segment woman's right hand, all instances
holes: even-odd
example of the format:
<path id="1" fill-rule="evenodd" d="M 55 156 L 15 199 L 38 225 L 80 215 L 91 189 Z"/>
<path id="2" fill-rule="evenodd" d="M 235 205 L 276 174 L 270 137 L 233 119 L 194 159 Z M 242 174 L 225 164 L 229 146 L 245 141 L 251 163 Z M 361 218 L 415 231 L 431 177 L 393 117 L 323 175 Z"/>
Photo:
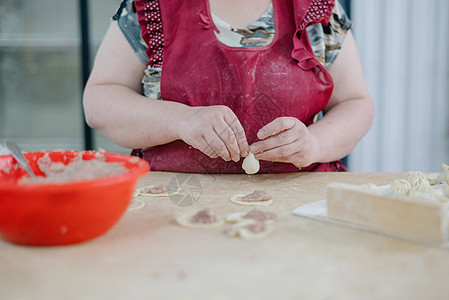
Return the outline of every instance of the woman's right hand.
<path id="1" fill-rule="evenodd" d="M 248 152 L 248 144 L 244 130 L 238 118 L 230 108 L 226 106 L 218 105 L 219 106 L 195 107 L 188 107 L 188 115 L 180 122 L 178 122 L 177 130 L 179 138 L 189 145 L 201 151 L 212 158 L 220 157 L 226 161 L 232 160 L 236 162 L 242 157 L 246 157 Z"/>

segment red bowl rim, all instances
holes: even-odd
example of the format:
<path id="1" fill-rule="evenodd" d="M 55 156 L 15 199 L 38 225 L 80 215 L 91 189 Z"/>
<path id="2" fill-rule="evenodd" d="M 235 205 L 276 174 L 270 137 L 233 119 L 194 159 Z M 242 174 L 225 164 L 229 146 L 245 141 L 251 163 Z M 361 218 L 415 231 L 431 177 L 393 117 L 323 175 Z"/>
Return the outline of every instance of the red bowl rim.
<path id="1" fill-rule="evenodd" d="M 76 180 L 78 181 L 60 183 L 18 184 L 4 183 L 0 182 L 0 191 L 10 191 L 17 190 L 18 186 L 23 191 L 31 190 L 35 192 L 43 191 L 48 192 L 56 192 L 62 190 L 66 191 L 71 190 L 76 190 L 88 186 L 95 186 L 97 187 L 106 186 L 130 180 L 137 179 L 150 171 L 150 166 L 148 162 L 138 157 L 123 154 L 106 152 L 102 152 L 91 150 L 73 150 L 71 151 L 40 151 L 24 153 L 25 157 L 29 155 L 45 153 L 63 153 L 96 152 L 100 153 L 106 157 L 106 159 L 111 158 L 117 158 L 122 162 L 129 162 L 136 165 L 136 167 L 128 169 L 128 172 L 116 175 L 105 177 L 101 177 L 88 180 Z M 0 155 L 0 159 L 2 157 L 12 157 L 12 155 Z M 132 160 L 136 160 L 136 162 L 130 161 Z"/>

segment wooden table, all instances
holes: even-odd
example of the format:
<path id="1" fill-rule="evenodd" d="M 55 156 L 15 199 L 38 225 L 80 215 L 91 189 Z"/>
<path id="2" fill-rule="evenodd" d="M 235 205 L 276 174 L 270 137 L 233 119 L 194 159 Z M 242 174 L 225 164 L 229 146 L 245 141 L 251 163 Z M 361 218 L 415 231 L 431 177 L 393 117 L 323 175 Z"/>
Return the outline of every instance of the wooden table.
<path id="1" fill-rule="evenodd" d="M 232 212 L 246 211 L 250 208 L 235 205 L 228 200 L 235 193 L 250 191 L 256 188 L 264 188 L 274 196 L 275 202 L 268 208 L 278 214 L 275 230 L 270 236 L 262 240 L 249 241 L 225 236 L 223 229 L 203 230 L 183 228 L 174 223 L 174 216 L 192 209 L 176 206 L 170 198 L 141 198 L 147 205 L 139 210 L 128 211 L 115 227 L 105 235 L 84 244 L 60 247 L 24 247 L 0 241 L 0 299 L 331 299 L 449 299 L 449 251 L 336 225 L 295 216 L 290 213 L 298 206 L 325 198 L 326 185 L 334 181 L 358 184 L 369 182 L 385 184 L 404 175 L 397 173 L 312 173 L 307 174 L 259 175 L 192 175 L 190 185 L 182 188 L 198 187 L 202 190 L 193 198 L 198 201 L 192 208 L 212 207 L 221 218 Z M 150 172 L 138 185 L 162 183 L 184 178 L 182 174 Z"/>

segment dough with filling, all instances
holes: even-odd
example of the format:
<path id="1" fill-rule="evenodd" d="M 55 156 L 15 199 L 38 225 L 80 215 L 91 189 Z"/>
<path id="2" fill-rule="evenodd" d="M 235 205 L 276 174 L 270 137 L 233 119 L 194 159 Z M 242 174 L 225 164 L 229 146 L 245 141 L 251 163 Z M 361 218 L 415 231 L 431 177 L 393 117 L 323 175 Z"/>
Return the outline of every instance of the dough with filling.
<path id="1" fill-rule="evenodd" d="M 257 160 L 252 152 L 249 152 L 248 156 L 243 160 L 242 167 L 245 171 L 246 173 L 250 175 L 255 174 L 259 171 L 260 167 L 260 164 L 258 160 Z"/>
<path id="2" fill-rule="evenodd" d="M 405 179 L 397 179 L 392 182 L 388 191 L 393 194 L 400 195 L 407 195 L 411 187 L 411 183 Z"/>
<path id="3" fill-rule="evenodd" d="M 149 185 L 138 188 L 138 195 L 140 196 L 153 197 L 167 197 L 177 195 L 181 190 L 181 188 L 178 188 L 178 189 L 174 191 L 170 191 L 167 185 L 163 184 L 159 184 L 161 185 Z M 162 186 L 166 187 L 164 192 L 156 193 L 149 192 L 149 191 L 157 189 Z"/>
<path id="4" fill-rule="evenodd" d="M 182 226 L 187 227 L 193 228 L 208 229 L 217 228 L 223 226 L 224 221 L 216 217 L 215 213 L 210 209 L 205 209 L 191 213 L 187 213 L 180 216 L 176 218 L 177 223 Z"/>
<path id="5" fill-rule="evenodd" d="M 226 234 L 233 237 L 238 237 L 249 240 L 254 239 L 261 239 L 269 235 L 273 231 L 274 227 L 273 223 L 267 222 L 263 222 L 257 221 L 253 219 L 243 219 L 243 220 L 235 224 L 231 227 L 225 230 Z"/>
<path id="6" fill-rule="evenodd" d="M 255 190 L 254 192 L 247 194 L 238 194 L 231 197 L 230 200 L 232 202 L 240 205 L 255 206 L 267 206 L 273 203 L 273 199 L 269 193 L 268 195 L 268 192 L 261 190 Z"/>
<path id="7" fill-rule="evenodd" d="M 411 171 L 407 173 L 406 174 L 406 180 L 410 183 L 412 187 L 414 186 L 421 185 L 430 186 L 430 184 L 425 174 L 419 171 Z"/>

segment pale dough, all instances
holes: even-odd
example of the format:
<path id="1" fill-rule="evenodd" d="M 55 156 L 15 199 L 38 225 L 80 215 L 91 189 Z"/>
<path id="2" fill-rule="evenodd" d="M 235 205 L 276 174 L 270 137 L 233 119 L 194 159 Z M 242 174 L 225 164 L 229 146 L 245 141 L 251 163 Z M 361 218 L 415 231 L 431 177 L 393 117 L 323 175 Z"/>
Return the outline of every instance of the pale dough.
<path id="1" fill-rule="evenodd" d="M 429 186 L 430 184 L 425 174 L 419 171 L 411 171 L 407 173 L 406 174 L 406 180 L 410 183 L 413 188 L 413 186 L 422 185 Z"/>
<path id="2" fill-rule="evenodd" d="M 249 152 L 248 156 L 243 160 L 242 167 L 245 171 L 246 173 L 250 175 L 255 174 L 259 171 L 260 167 L 260 165 L 259 161 L 255 158 L 253 153 L 251 152 Z"/>
<path id="3" fill-rule="evenodd" d="M 182 189 L 180 188 L 179 188 L 175 191 L 169 191 L 164 193 L 154 194 L 156 193 L 151 193 L 143 192 L 147 189 L 149 189 L 157 187 L 156 185 L 148 185 L 150 186 L 145 186 L 138 189 L 137 188 L 139 197 L 140 196 L 151 197 L 168 197 L 173 196 L 179 194 Z"/>
<path id="4" fill-rule="evenodd" d="M 252 194 L 250 193 L 248 194 L 238 194 L 231 197 L 230 200 L 232 202 L 240 205 L 255 206 L 268 206 L 273 203 L 273 198 L 271 197 L 272 198 L 268 200 L 256 201 L 246 201 L 241 199 L 246 196 Z"/>
<path id="5" fill-rule="evenodd" d="M 410 182 L 405 179 L 397 179 L 392 182 L 390 187 L 388 191 L 393 194 L 400 195 L 407 195 L 411 187 L 411 186 Z"/>
<path id="6" fill-rule="evenodd" d="M 250 215 L 255 213 L 259 214 L 263 216 L 263 221 L 271 224 L 275 222 L 276 216 L 274 213 L 267 212 L 263 212 L 258 210 L 252 210 L 254 211 L 246 212 L 240 212 L 229 214 L 225 219 L 226 222 L 231 224 L 235 224 L 246 220 L 256 220 Z"/>
<path id="7" fill-rule="evenodd" d="M 224 222 L 222 219 L 217 218 L 215 222 L 211 223 L 196 223 L 191 220 L 198 214 L 202 211 L 196 211 L 196 212 L 184 214 L 176 218 L 177 223 L 182 226 L 187 227 L 193 228 L 208 229 L 217 228 L 223 226 Z"/>
<path id="8" fill-rule="evenodd" d="M 363 189 L 369 192 L 382 192 L 382 188 L 377 185 L 373 183 L 366 183 L 361 186 L 362 188 Z"/>
<path id="9" fill-rule="evenodd" d="M 272 223 L 268 222 L 258 222 L 254 220 L 250 219 L 244 219 L 237 223 L 232 227 L 225 230 L 225 233 L 230 236 L 237 237 L 250 240 L 253 239 L 260 239 L 265 237 L 269 235 L 273 231 L 274 227 Z"/>
<path id="10" fill-rule="evenodd" d="M 443 163 L 442 166 L 444 173 L 444 178 L 447 184 L 448 183 L 449 185 L 449 166 Z"/>
<path id="11" fill-rule="evenodd" d="M 449 198 L 449 185 L 447 184 L 443 186 L 442 191 L 444 196 Z"/>

